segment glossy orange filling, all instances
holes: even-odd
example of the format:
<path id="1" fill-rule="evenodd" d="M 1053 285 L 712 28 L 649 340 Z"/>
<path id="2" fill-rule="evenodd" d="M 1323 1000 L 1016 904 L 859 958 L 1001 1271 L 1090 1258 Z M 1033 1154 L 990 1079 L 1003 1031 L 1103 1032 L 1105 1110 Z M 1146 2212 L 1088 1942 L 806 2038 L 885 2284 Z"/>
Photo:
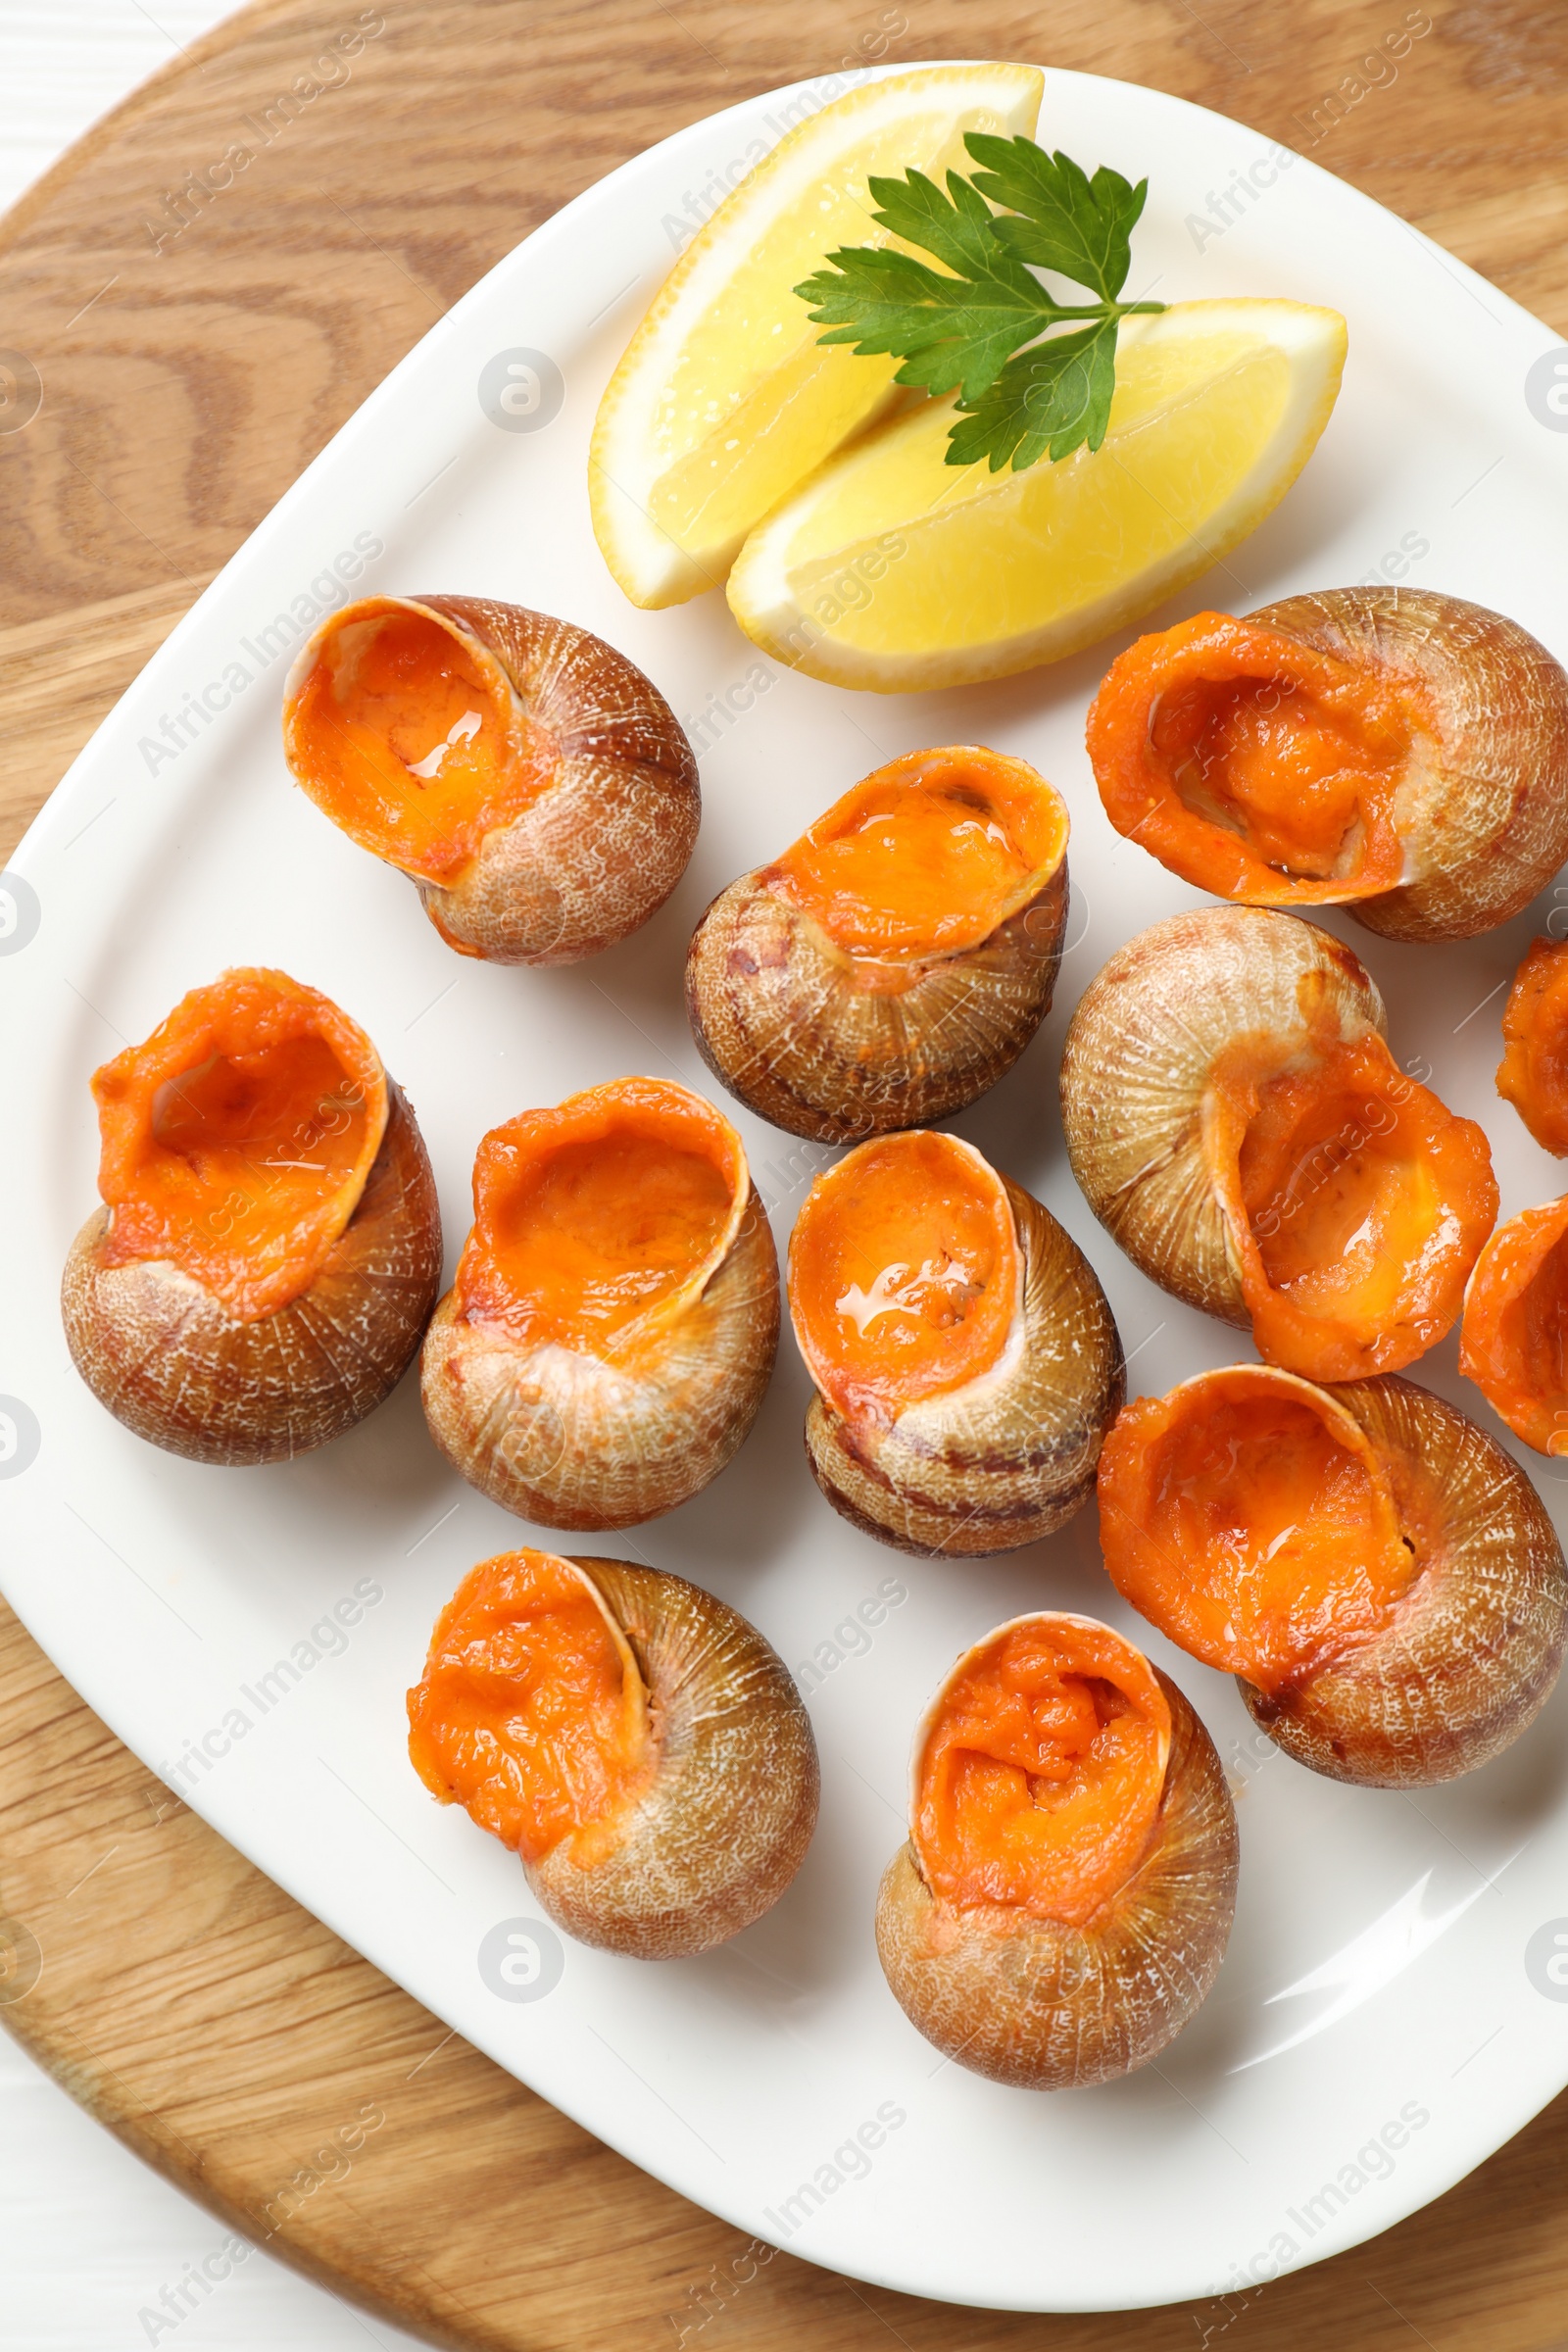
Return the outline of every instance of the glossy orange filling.
<path id="1" fill-rule="evenodd" d="M 613 1841 L 617 1817 L 650 1780 L 653 1758 L 647 1695 L 633 1651 L 588 1576 L 569 1559 L 522 1548 L 485 1561 L 469 1572 L 436 1623 L 422 1679 L 408 1694 L 410 1756 L 422 1781 L 443 1803 L 460 1802 L 475 1822 L 531 1864 L 571 1837 L 573 1859 L 586 1868 Z"/>
<path id="2" fill-rule="evenodd" d="M 459 1264 L 455 1288 L 469 1319 L 499 1323 L 516 1338 L 619 1357 L 706 1280 L 725 1255 L 745 1212 L 751 1184 L 738 1135 L 713 1106 L 675 1084 L 631 1078 L 596 1087 L 552 1108 L 527 1112 L 484 1136 L 474 1168 L 475 1222 Z"/>
<path id="3" fill-rule="evenodd" d="M 1068 1615 L 1043 1612 L 1000 1629 L 961 1658 L 935 1702 L 916 1763 L 912 1838 L 922 1873 L 934 1893 L 957 1907 L 1003 1904 L 1036 1917 L 1081 1927 L 1127 1882 L 1148 1846 L 1161 1804 L 1171 1739 L 1170 1707 L 1148 1661 L 1132 1644 L 1106 1627 Z"/>
<path id="4" fill-rule="evenodd" d="M 974 1149 L 946 1134 L 916 1130 L 861 1145 L 814 1183 L 797 1220 L 790 1246 L 788 1283 L 793 1327 L 814 1384 L 844 1417 L 888 1420 L 905 1404 L 960 1388 L 993 1367 L 1003 1354 L 1017 1310 L 1021 1261 L 1012 1212 L 1002 1180 Z"/>
<path id="5" fill-rule="evenodd" d="M 1401 1527 L 1386 1467 L 1357 1422 L 1325 1392 L 1269 1368 L 1240 1366 L 1189 1379 L 1164 1397 L 1144 1397 L 1124 1408 L 1105 1441 L 1098 1473 L 1102 1544 L 1106 1569 L 1120 1593 L 1166 1637 L 1208 1666 L 1237 1673 L 1271 1695 L 1383 1629 L 1420 1563 Z"/>
<path id="6" fill-rule="evenodd" d="M 855 956 L 899 962 L 976 947 L 1037 894 L 1061 862 L 1069 830 L 1065 807 L 1054 789 L 1026 762 L 972 746 L 913 752 L 887 764 L 847 793 L 767 870 L 767 878 L 814 919 L 837 945 Z"/>
<path id="7" fill-rule="evenodd" d="M 1517 971 L 1502 1016 L 1504 1055 L 1496 1075 L 1496 1092 L 1515 1105 L 1535 1141 L 1554 1155 L 1568 1155 L 1568 943 L 1542 937 L 1533 942 Z"/>
<path id="8" fill-rule="evenodd" d="M 277 971 L 241 967 L 187 995 L 145 1043 L 127 1050 L 96 1071 L 92 1082 L 101 1129 L 100 1195 L 114 1213 L 99 1253 L 107 1264 L 168 1259 L 209 1290 L 239 1319 L 252 1322 L 284 1307 L 311 1286 L 357 1207 L 385 1132 L 389 1106 L 386 1078 L 368 1036 L 329 1000 Z"/>
<path id="9" fill-rule="evenodd" d="M 1212 1069 L 1204 1105 L 1204 1144 L 1212 1180 L 1226 1214 L 1255 1343 L 1266 1359 L 1310 1379 L 1346 1380 L 1403 1367 L 1445 1336 L 1460 1312 L 1466 1281 L 1496 1215 L 1497 1194 L 1485 1134 L 1398 1069 L 1375 1032 L 1348 1043 L 1311 1025 L 1297 1039 L 1242 1038 Z"/>
<path id="10" fill-rule="evenodd" d="M 1461 1335 L 1460 1370 L 1477 1385 L 1511 1431 L 1537 1451 L 1555 1456 L 1568 1455 L 1568 1197 L 1526 1211 L 1502 1224 L 1482 1251 L 1468 1295 Z"/>
<path id="11" fill-rule="evenodd" d="M 1090 710 L 1086 740 L 1102 802 L 1113 825 L 1188 882 L 1232 901 L 1278 906 L 1355 901 L 1397 886 L 1403 878 L 1404 851 L 1394 822 L 1394 796 L 1430 724 L 1413 689 L 1389 671 L 1352 665 L 1251 621 L 1208 612 L 1138 641 L 1111 665 Z"/>
<path id="12" fill-rule="evenodd" d="M 291 769 L 312 800 L 360 845 L 412 874 L 442 883 L 453 879 L 478 851 L 484 836 L 521 813 L 550 780 L 560 755 L 553 737 L 520 710 L 498 661 L 465 631 L 416 605 L 375 597 L 343 609 L 319 630 L 289 680 L 284 718 L 285 749 Z"/>

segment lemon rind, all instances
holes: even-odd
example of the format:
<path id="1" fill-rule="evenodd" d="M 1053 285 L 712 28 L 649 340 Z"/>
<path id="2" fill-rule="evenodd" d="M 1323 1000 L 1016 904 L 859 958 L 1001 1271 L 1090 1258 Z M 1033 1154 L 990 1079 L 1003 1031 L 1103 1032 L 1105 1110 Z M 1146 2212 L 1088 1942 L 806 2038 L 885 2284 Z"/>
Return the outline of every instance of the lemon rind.
<path id="1" fill-rule="evenodd" d="M 647 510 L 658 475 L 639 426 L 650 406 L 649 384 L 662 381 L 689 324 L 705 315 L 736 269 L 737 245 L 750 249 L 747 222 L 773 217 L 781 203 L 821 175 L 835 155 L 860 142 L 880 112 L 894 115 L 936 87 L 952 94 L 955 114 L 985 104 L 1019 128 L 1034 129 L 1044 86 L 1042 69 L 1003 61 L 929 66 L 861 83 L 791 128 L 706 222 L 676 262 L 634 333 L 601 401 L 589 451 L 589 498 L 594 533 L 610 570 L 631 602 L 647 610 L 682 602 L 721 582 L 747 534 L 692 554 L 667 536 Z"/>
<path id="2" fill-rule="evenodd" d="M 785 558 L 789 541 L 810 504 L 830 490 L 835 474 L 858 461 L 869 435 L 835 454 L 753 532 L 733 565 L 726 594 L 738 623 L 752 641 L 780 662 L 826 683 L 890 694 L 962 686 L 1005 676 L 1066 658 L 1139 618 L 1214 566 L 1266 519 L 1298 478 L 1321 436 L 1339 394 L 1347 347 L 1346 323 L 1339 313 L 1314 306 L 1245 298 L 1176 305 L 1157 317 L 1128 321 L 1123 336 L 1158 338 L 1190 330 L 1199 318 L 1216 334 L 1270 327 L 1269 339 L 1296 359 L 1289 402 L 1278 423 L 1243 480 L 1205 523 L 1200 541 L 1160 561 L 1098 600 L 1027 632 L 948 653 L 879 654 L 834 642 L 830 628 L 807 615 L 790 597 Z M 896 533 L 903 518 L 890 518 L 888 529 Z"/>

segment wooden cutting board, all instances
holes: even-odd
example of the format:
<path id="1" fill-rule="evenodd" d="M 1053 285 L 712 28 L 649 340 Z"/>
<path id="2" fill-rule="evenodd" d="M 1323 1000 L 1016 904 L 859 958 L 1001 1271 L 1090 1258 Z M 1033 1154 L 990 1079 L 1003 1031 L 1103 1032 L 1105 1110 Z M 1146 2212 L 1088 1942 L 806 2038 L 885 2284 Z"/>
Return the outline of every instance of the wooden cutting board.
<path id="1" fill-rule="evenodd" d="M 0 859 L 77 749 L 200 589 L 385 371 L 472 281 L 563 202 L 658 137 L 769 85 L 861 62 L 1004 55 L 1147 81 L 1241 118 L 1368 189 L 1568 334 L 1568 19 L 1559 0 L 1480 0 L 1409 10 L 1390 0 L 906 0 L 885 9 L 857 0 L 389 0 L 384 10 L 265 0 L 182 56 L 76 147 L 0 226 Z M 1412 2342 L 1525 2352 L 1560 2345 L 1568 2286 L 1568 2095 L 1449 2196 L 1368 2245 L 1249 2295 L 1150 2313 L 1054 2319 L 966 2312 L 855 2284 L 751 2243 L 633 2169 L 489 2064 L 327 1933 L 169 1794 L 88 1711 L 8 1613 L 0 1620 L 0 2018 L 120 2137 L 239 2230 L 363 2305 L 441 2343 L 510 2352 L 702 2345 L 702 2352 L 872 2352 L 892 2338 L 919 2352 L 1174 2352 L 1227 2336 L 1240 2352 L 1392 2352 Z"/>

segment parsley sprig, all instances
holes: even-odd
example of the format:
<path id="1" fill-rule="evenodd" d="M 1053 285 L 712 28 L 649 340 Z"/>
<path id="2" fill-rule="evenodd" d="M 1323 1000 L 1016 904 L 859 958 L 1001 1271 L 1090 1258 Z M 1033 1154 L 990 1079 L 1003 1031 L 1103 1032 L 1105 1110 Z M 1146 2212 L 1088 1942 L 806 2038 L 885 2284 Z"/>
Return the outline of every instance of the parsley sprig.
<path id="1" fill-rule="evenodd" d="M 1119 323 L 1127 316 L 1163 310 L 1158 301 L 1119 302 L 1131 264 L 1130 235 L 1147 200 L 1147 179 L 1135 186 L 1105 166 L 1090 176 L 1063 153 L 1049 154 L 1029 138 L 969 133 L 964 144 L 980 168 L 968 179 L 950 170 L 945 193 L 921 172 L 868 180 L 877 224 L 934 257 L 940 269 L 889 247 L 842 247 L 794 291 L 808 302 L 822 344 L 852 344 L 858 353 L 901 356 L 896 381 L 936 395 L 957 392 L 957 415 L 949 436 L 947 463 L 1022 470 L 1048 453 L 1055 463 L 1083 444 L 1098 451 L 1108 424 Z M 1098 297 L 1089 305 L 1063 305 L 1033 272 L 1050 270 Z"/>

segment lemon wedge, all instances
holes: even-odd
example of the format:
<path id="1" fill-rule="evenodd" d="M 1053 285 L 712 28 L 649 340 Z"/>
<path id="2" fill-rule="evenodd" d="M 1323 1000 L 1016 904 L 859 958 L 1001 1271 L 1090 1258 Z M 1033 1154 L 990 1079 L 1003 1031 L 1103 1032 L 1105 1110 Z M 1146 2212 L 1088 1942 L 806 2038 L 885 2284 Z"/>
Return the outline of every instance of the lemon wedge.
<path id="1" fill-rule="evenodd" d="M 1297 477 L 1324 428 L 1338 393 L 1348 344 L 1339 313 L 1286 301 L 1239 300 L 1186 303 L 1122 323 L 1109 426 L 1102 447 L 1015 472 L 945 464 L 952 401 L 930 402 L 875 427 L 825 464 L 752 533 L 733 567 L 727 597 L 741 627 L 764 651 L 819 679 L 887 693 L 944 687 L 1004 675 L 1071 654 L 1142 614 L 1213 564 L 1261 522 Z"/>
<path id="2" fill-rule="evenodd" d="M 822 349 L 805 302 L 792 291 L 840 244 L 897 244 L 870 221 L 869 175 L 969 169 L 964 132 L 1031 133 L 1038 115 L 1044 75 L 1035 68 L 1004 64 L 954 64 L 922 69 L 862 84 L 797 124 L 756 166 L 694 238 L 640 323 L 603 398 L 592 442 L 588 475 L 594 531 L 612 573 L 634 604 L 657 608 L 682 602 L 722 581 L 747 533 L 791 490 L 888 403 L 898 359 L 858 357 L 844 345 Z"/>

